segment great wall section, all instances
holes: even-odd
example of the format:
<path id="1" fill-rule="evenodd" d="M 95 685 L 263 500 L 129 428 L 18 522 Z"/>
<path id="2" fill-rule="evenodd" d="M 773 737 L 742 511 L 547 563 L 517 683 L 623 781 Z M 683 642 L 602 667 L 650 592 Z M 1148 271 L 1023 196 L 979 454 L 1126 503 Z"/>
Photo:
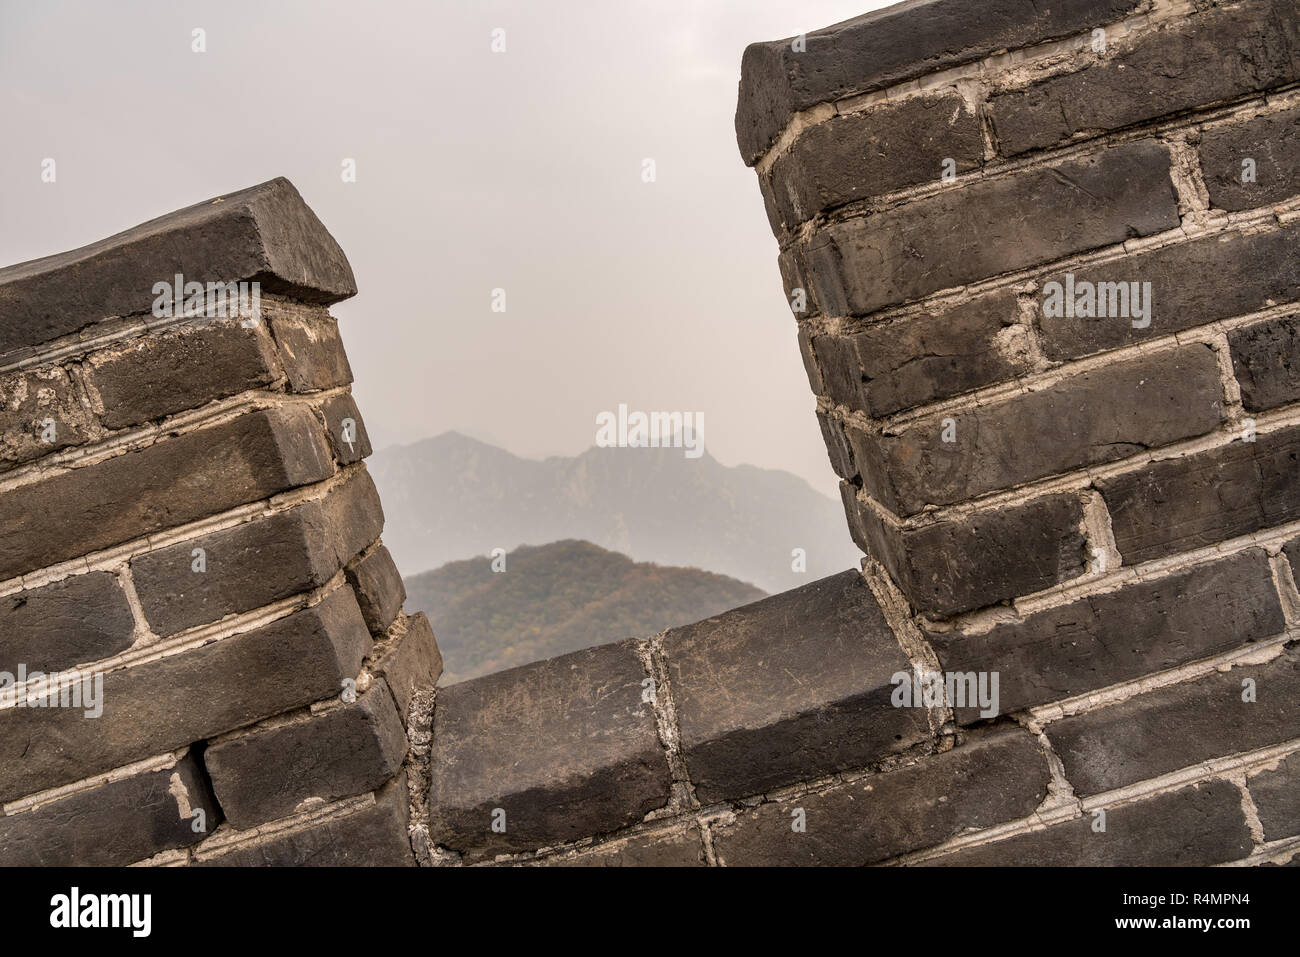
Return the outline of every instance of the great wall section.
<path id="1" fill-rule="evenodd" d="M 820 424 L 863 566 L 661 635 L 629 639 L 440 688 L 436 623 L 403 611 L 403 582 L 382 542 L 384 514 L 363 460 L 371 452 L 332 305 L 357 293 L 344 252 L 283 178 L 172 213 L 80 250 L 0 269 L 0 669 L 22 679 L 0 703 L 0 865 L 1275 865 L 1300 859 L 1300 0 L 985 0 L 912 0 L 815 33 L 748 47 L 735 126 L 742 157 L 758 176 Z M 898 675 L 998 675 L 996 707 L 929 699 L 898 705 Z M 183 301 L 243 285 L 260 290 L 257 314 L 187 315 Z M 158 285 L 180 285 L 160 318 Z"/>

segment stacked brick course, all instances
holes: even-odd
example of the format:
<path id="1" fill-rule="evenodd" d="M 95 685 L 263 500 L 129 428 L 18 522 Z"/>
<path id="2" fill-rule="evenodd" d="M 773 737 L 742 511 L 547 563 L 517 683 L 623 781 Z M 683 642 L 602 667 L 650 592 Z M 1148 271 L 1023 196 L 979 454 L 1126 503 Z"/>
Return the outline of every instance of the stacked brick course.
<path id="1" fill-rule="evenodd" d="M 279 180 L 163 217 L 84 249 L 0 270 L 0 649 L 0 670 L 11 675 L 0 723 L 0 864 L 413 863 L 408 777 L 425 774 L 408 740 L 427 733 L 428 709 L 441 664 L 427 620 L 400 612 L 405 592 L 380 537 L 384 513 L 362 461 L 370 448 L 350 391 L 351 373 L 328 304 L 354 294 L 351 270 L 337 245 L 287 181 Z M 257 314 L 157 315 L 155 285 L 178 275 L 200 284 L 259 283 Z M 37 707 L 53 688 L 89 688 L 102 680 L 99 714 L 86 707 Z"/>
<path id="2" fill-rule="evenodd" d="M 916 0 L 799 38 L 751 46 L 745 55 L 736 127 L 743 157 L 758 171 L 822 431 L 864 566 L 661 635 L 618 642 L 461 683 L 431 693 L 441 666 L 427 621 L 401 614 L 400 579 L 381 543 L 382 511 L 360 459 L 368 452 L 329 304 L 353 291 L 343 255 L 283 181 L 165 218 L 85 250 L 0 272 L 5 472 L 0 475 L 1 668 L 93 666 L 106 674 L 102 719 L 67 710 L 0 709 L 0 860 L 41 862 L 533 864 L 537 865 L 986 864 L 1282 864 L 1300 861 L 1300 480 L 1300 166 L 1300 0 L 1056 0 Z M 148 323 L 143 291 L 182 267 L 201 280 L 260 279 L 266 322 Z M 1150 283 L 1149 310 L 1119 315 L 1047 308 L 1051 284 Z M 899 700 L 900 680 L 923 672 L 999 677 L 995 701 Z M 208 810 L 206 835 L 189 827 L 195 808 Z"/>
<path id="3" fill-rule="evenodd" d="M 745 53 L 736 127 L 743 157 L 758 173 L 817 411 L 854 537 L 867 555 L 862 572 L 850 571 L 691 626 L 452 686 L 441 695 L 434 723 L 430 835 L 441 861 L 559 864 L 1277 864 L 1300 858 L 1295 768 L 1300 747 L 1300 603 L 1292 561 L 1300 557 L 1299 400 L 1300 202 L 1300 2 L 1279 0 L 1227 3 L 920 0 L 798 38 L 751 46 Z M 1049 283 L 1150 283 L 1150 313 L 1079 315 L 1046 307 Z M 942 699 L 898 707 L 896 678 L 920 672 L 999 676 L 996 708 Z"/>

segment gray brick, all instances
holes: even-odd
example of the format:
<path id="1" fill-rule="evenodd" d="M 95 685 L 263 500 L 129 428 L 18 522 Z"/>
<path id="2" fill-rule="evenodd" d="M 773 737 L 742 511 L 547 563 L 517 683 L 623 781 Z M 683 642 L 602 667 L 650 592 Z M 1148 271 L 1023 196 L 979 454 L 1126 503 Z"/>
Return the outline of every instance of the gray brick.
<path id="1" fill-rule="evenodd" d="M 1005 156 L 1054 145 L 1077 135 L 1094 135 L 1300 80 L 1300 7 L 1295 0 L 1265 0 L 1212 10 L 1177 20 L 1107 54 L 1079 71 L 1048 78 L 1025 87 L 990 96 L 990 109 L 1001 152 Z"/>
<path id="2" fill-rule="evenodd" d="M 55 366 L 0 375 L 0 470 L 38 459 L 55 451 L 86 442 L 95 430 L 94 418 L 82 403 L 70 373 L 63 368 Z M 48 419 L 53 421 L 52 441 L 46 441 Z"/>
<path id="3" fill-rule="evenodd" d="M 1248 788 L 1255 804 L 1266 841 L 1274 841 L 1284 838 L 1300 835 L 1300 754 L 1293 752 L 1268 769 L 1247 778 Z"/>
<path id="4" fill-rule="evenodd" d="M 1126 564 L 1135 564 L 1222 541 L 1300 518 L 1300 485 L 1295 480 L 1296 463 L 1300 456 L 1300 427 L 1257 434 L 1253 442 L 1234 441 L 1225 446 L 1155 462 L 1129 473 L 1095 482 L 1109 508 L 1116 544 Z"/>
<path id="5" fill-rule="evenodd" d="M 356 594 L 361 611 L 372 634 L 381 634 L 391 625 L 399 612 L 406 595 L 402 579 L 387 548 L 381 545 L 371 553 L 349 565 L 347 569 L 347 577 Z"/>
<path id="6" fill-rule="evenodd" d="M 942 866 L 1207 866 L 1245 858 L 1254 848 L 1241 807 L 1241 796 L 1236 787 L 1226 781 L 1210 781 L 1106 811 L 1106 831 L 1094 831 L 1092 814 L 1041 830 L 964 850 L 925 863 Z"/>
<path id="7" fill-rule="evenodd" d="M 341 465 L 350 465 L 371 455 L 372 447 L 363 420 L 351 394 L 341 394 L 325 400 L 319 408 L 336 461 Z"/>
<path id="8" fill-rule="evenodd" d="M 51 584 L 18 592 L 0 599 L 0 671 L 15 672 L 17 664 L 24 663 L 31 670 L 50 672 L 109 657 L 128 648 L 133 642 L 134 620 L 125 594 L 112 573 L 99 571 L 71 577 Z"/>
<path id="9" fill-rule="evenodd" d="M 1275 744 L 1300 736 L 1300 648 L 1292 647 L 1268 664 L 1238 667 L 1194 681 L 1142 694 L 1117 704 L 1051 723 L 1046 730 L 1064 764 L 1066 776 L 1077 794 L 1086 796 L 1120 787 L 1216 758 Z M 1256 702 L 1243 701 L 1243 680 L 1254 679 Z"/>
<path id="10" fill-rule="evenodd" d="M 925 758 L 906 768 L 837 784 L 823 791 L 790 796 L 738 815 L 734 824 L 715 828 L 713 835 L 714 852 L 728 866 L 864 866 L 941 843 L 968 829 L 984 828 L 1031 815 L 1047 796 L 1050 777 L 1046 760 L 1033 737 L 1021 729 L 1001 728 L 973 734 L 955 749 Z M 805 830 L 797 833 L 792 827 L 796 808 L 804 811 Z"/>
<path id="11" fill-rule="evenodd" d="M 807 34 L 803 52 L 792 50 L 792 38 L 749 45 L 742 59 L 742 75 L 735 124 L 741 154 L 749 165 L 757 161 L 795 112 L 856 92 L 882 89 L 994 54 L 1089 30 L 1118 19 L 1142 7 L 1139 0 L 1059 0 L 1048 7 L 1029 0 L 986 0 L 975 17 L 963 0 L 926 0 L 918 3 L 898 4 Z"/>
<path id="12" fill-rule="evenodd" d="M 706 861 L 701 834 L 697 825 L 691 824 L 684 827 L 676 827 L 667 832 L 643 835 L 605 844 L 571 857 L 547 857 L 537 862 L 544 866 L 585 867 L 685 867 L 706 866 Z"/>
<path id="13" fill-rule="evenodd" d="M 1279 202 L 1300 193 L 1300 171 L 1294 159 L 1300 152 L 1300 108 L 1227 125 L 1211 127 L 1203 131 L 1199 151 L 1201 169 L 1213 207 L 1235 211 L 1256 208 Z M 1243 160 L 1253 160 L 1253 181 L 1243 182 Z"/>
<path id="14" fill-rule="evenodd" d="M 1282 633 L 1286 626 L 1266 555 L 1261 549 L 1249 549 L 1223 559 L 1151 581 L 1140 582 L 1023 617 L 1020 621 L 996 626 L 982 634 L 930 632 L 927 636 L 945 672 L 999 673 L 999 714 L 1058 700 L 1175 667 Z M 960 708 L 956 715 L 963 724 L 981 720 L 977 708 Z"/>
<path id="15" fill-rule="evenodd" d="M 1234 372 L 1240 386 L 1243 406 L 1248 411 L 1261 411 L 1300 400 L 1300 318 L 1290 316 L 1234 330 L 1228 336 Z"/>
<path id="16" fill-rule="evenodd" d="M 818 411 L 817 416 L 821 432 L 829 453 L 832 468 L 840 478 L 850 479 L 857 475 L 857 468 L 853 461 L 852 451 L 848 441 L 844 426 L 839 420 Z"/>
<path id="17" fill-rule="evenodd" d="M 791 247 L 783 250 L 778 256 L 778 267 L 781 275 L 786 304 L 797 319 L 806 319 L 817 315 L 819 311 L 811 284 L 805 274 L 798 247 Z M 796 289 L 804 290 L 804 311 L 794 311 Z"/>
<path id="18" fill-rule="evenodd" d="M 930 738 L 926 710 L 894 708 L 890 702 L 892 675 L 911 667 L 861 574 L 854 569 L 667 633 L 664 643 L 686 765 L 701 803 L 739 798 L 847 768 L 862 767 Z"/>
<path id="19" fill-rule="evenodd" d="M 1072 269 L 1076 283 L 1136 281 L 1151 282 L 1151 320 L 1145 328 L 1133 328 L 1131 320 L 1111 318 L 1076 318 L 1041 316 L 1039 323 L 1043 350 L 1051 360 L 1068 360 L 1252 312 L 1281 303 L 1300 300 L 1300 225 L 1270 232 L 1214 236 L 1130 255 L 1119 261 Z M 1040 281 L 1064 282 L 1064 270 L 1042 275 Z"/>
<path id="20" fill-rule="evenodd" d="M 946 617 L 1032 593 L 1081 575 L 1085 570 L 1084 538 L 1079 529 L 1083 509 L 1076 495 L 1048 495 L 1023 504 L 977 512 L 965 517 L 914 528 L 897 528 L 882 521 L 870 508 L 855 501 L 852 484 L 840 483 L 853 539 L 864 551 L 881 562 L 917 612 L 930 617 Z"/>
<path id="21" fill-rule="evenodd" d="M 332 489 L 327 496 L 292 509 L 137 556 L 131 560 L 132 573 L 145 615 L 156 635 L 165 636 L 233 614 L 246 612 L 321 586 L 380 535 L 384 522 L 378 494 L 367 472 L 359 472 Z M 204 550 L 205 571 L 195 573 L 193 551 L 198 547 Z"/>
<path id="22" fill-rule="evenodd" d="M 252 413 L 69 471 L 50 474 L 33 483 L 10 490 L 0 497 L 0 580 L 48 566 L 166 528 L 176 526 L 328 477 L 334 468 L 318 423 L 307 408 L 289 407 Z"/>
<path id="23" fill-rule="evenodd" d="M 208 402 L 269 385 L 278 376 L 272 344 L 262 326 L 246 328 L 237 321 L 218 324 L 206 323 L 162 335 L 143 336 L 94 354 L 83 364 L 88 379 L 100 395 L 103 405 L 102 422 L 109 428 L 124 428 L 204 405 Z"/>
<path id="24" fill-rule="evenodd" d="M 941 179 L 945 159 L 953 159 L 957 174 L 981 167 L 984 147 L 979 117 L 956 92 L 946 92 L 882 104 L 871 111 L 838 116 L 806 130 L 773 165 L 770 174 L 774 219 L 772 226 L 778 238 L 807 220 L 846 203 Z"/>
<path id="25" fill-rule="evenodd" d="M 1081 252 L 1179 226 L 1176 198 L 1169 172 L 1170 158 L 1166 148 L 1148 140 L 1118 145 L 1087 157 L 1065 161 L 1049 168 L 1024 170 L 946 190 L 893 208 L 829 226 L 813 237 L 805 257 L 805 267 L 812 275 L 820 309 L 832 315 L 866 315 L 884 307 Z"/>
<path id="26" fill-rule="evenodd" d="M 826 392 L 833 399 L 876 418 L 1002 381 L 1032 371 L 1022 345 L 1018 348 L 1013 328 L 1019 323 L 1016 296 L 1011 290 L 999 290 L 943 310 L 932 308 L 919 315 L 867 327 L 847 335 L 821 335 L 812 340 L 819 356 L 827 355 Z"/>
<path id="27" fill-rule="evenodd" d="M 270 312 L 269 320 L 291 391 L 299 393 L 313 392 L 343 386 L 352 382 L 352 374 L 336 321 L 324 310 L 288 310 L 281 308 Z"/>
<path id="28" fill-rule="evenodd" d="M 868 495 L 899 515 L 912 515 L 929 506 L 949 505 L 1052 475 L 1133 456 L 1146 450 L 1213 431 L 1223 418 L 1216 352 L 1204 344 L 1192 343 L 1175 352 L 1113 364 L 1074 375 L 1045 388 L 959 412 L 941 412 L 909 425 L 892 435 L 850 427 L 848 432 Z M 952 422 L 951 442 L 944 441 L 946 422 Z"/>
<path id="29" fill-rule="evenodd" d="M 670 775 L 650 704 L 642 700 L 645 674 L 634 642 L 624 640 L 448 686 L 439 692 L 435 710 L 431 766 L 430 833 L 433 844 L 461 853 L 469 861 L 576 840 L 629 826 L 668 801 Z M 494 809 L 504 810 L 505 833 L 493 832 Z"/>
<path id="30" fill-rule="evenodd" d="M 801 357 L 811 390 L 816 395 L 820 395 L 825 392 L 825 388 L 812 345 L 812 334 L 807 327 L 801 326 L 797 335 L 797 339 L 800 350 Z"/>
<path id="31" fill-rule="evenodd" d="M 106 318 L 149 313 L 157 296 L 152 287 L 181 273 L 187 283 L 260 281 L 262 293 L 276 293 L 307 302 L 331 303 L 356 294 L 355 279 L 342 251 L 287 179 L 277 178 L 261 185 L 181 209 L 80 249 L 0 269 L 0 354 L 67 335 Z"/>
<path id="32" fill-rule="evenodd" d="M 28 707 L 0 709 L 0 802 L 84 778 L 241 727 L 255 721 L 340 694 L 344 678 L 355 677 L 372 643 L 349 589 L 338 589 L 321 603 L 254 630 L 103 675 L 102 716 L 87 717 L 83 709 Z"/>
<path id="33" fill-rule="evenodd" d="M 407 749 L 405 729 L 386 684 L 380 679 L 353 701 L 322 712 L 271 721 L 210 743 L 202 758 L 223 811 L 233 827 L 243 829 L 292 814 L 305 800 L 320 799 L 327 803 L 373 790 L 400 772 Z"/>
<path id="34" fill-rule="evenodd" d="M 29 809 L 0 819 L 0 866 L 122 866 L 141 861 L 165 850 L 191 846 L 210 834 L 221 822 L 221 809 L 216 803 L 192 753 L 188 753 L 171 767 L 144 771 L 71 793 Z M 196 810 L 205 812 L 201 819 L 194 816 Z"/>
<path id="35" fill-rule="evenodd" d="M 195 852 L 198 866 L 269 867 L 305 866 L 322 867 L 372 867 L 415 866 L 408 833 L 409 819 L 409 797 L 406 774 L 401 774 L 377 792 L 371 802 L 324 819 L 307 820 L 262 834 L 228 834 L 220 845 L 203 845 Z"/>
<path id="36" fill-rule="evenodd" d="M 384 678 L 394 697 L 400 716 L 408 716 L 412 696 L 418 692 L 434 689 L 443 671 L 442 657 L 426 615 L 421 612 L 413 615 L 400 615 L 376 645 L 369 667 L 373 676 Z"/>

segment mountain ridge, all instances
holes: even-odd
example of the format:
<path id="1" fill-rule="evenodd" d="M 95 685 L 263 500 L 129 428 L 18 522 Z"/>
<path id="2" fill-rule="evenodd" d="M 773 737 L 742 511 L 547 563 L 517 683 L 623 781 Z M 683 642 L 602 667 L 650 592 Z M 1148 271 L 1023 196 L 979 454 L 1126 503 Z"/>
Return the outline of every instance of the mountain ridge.
<path id="1" fill-rule="evenodd" d="M 445 667 L 445 684 L 612 641 L 655 634 L 667 628 L 691 623 L 766 596 L 762 590 L 724 576 L 694 568 L 677 568 L 633 560 L 584 541 L 566 540 L 539 546 L 524 546 L 495 559 L 480 555 L 406 578 L 407 611 L 425 611 L 435 623 Z"/>
<path id="2" fill-rule="evenodd" d="M 679 448 L 591 448 L 578 455 L 528 459 L 460 433 L 449 432 L 406 445 L 384 447 L 372 456 L 369 466 L 390 518 L 383 538 L 405 573 L 429 570 L 471 556 L 570 539 L 587 541 L 635 560 L 714 571 L 775 593 L 857 565 L 861 557 L 849 537 L 840 503 L 814 490 L 805 480 L 789 473 L 750 465 L 724 466 L 707 453 L 689 460 Z M 804 549 L 806 571 L 795 570 L 793 549 Z"/>

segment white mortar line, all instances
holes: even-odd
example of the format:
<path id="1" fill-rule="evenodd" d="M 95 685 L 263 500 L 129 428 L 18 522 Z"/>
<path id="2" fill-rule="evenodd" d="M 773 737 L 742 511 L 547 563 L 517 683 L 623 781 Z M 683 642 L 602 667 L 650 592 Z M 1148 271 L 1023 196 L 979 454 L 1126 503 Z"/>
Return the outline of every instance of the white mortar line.
<path id="1" fill-rule="evenodd" d="M 1287 644 L 1297 640 L 1297 633 L 1288 632 L 1212 656 L 1068 698 L 1026 709 L 1023 713 L 1027 726 L 1039 729 L 1047 728 L 1051 722 L 1102 709 L 1144 694 L 1191 682 L 1239 667 L 1261 665 L 1279 658 Z"/>
<path id="2" fill-rule="evenodd" d="M 983 830 L 960 835 L 938 845 L 899 856 L 885 863 L 891 866 L 907 866 L 940 858 L 959 850 L 996 843 L 1005 839 L 1044 830 L 1053 825 L 1085 816 L 1097 809 L 1112 809 L 1178 790 L 1191 785 L 1217 780 L 1231 780 L 1232 774 L 1256 764 L 1275 759 L 1276 755 L 1300 750 L 1300 738 L 1286 743 L 1226 757 L 1213 759 L 1129 786 L 1112 790 L 1081 800 L 1079 807 L 1073 814 L 1065 807 L 1047 815 L 1038 814 Z"/>
<path id="3" fill-rule="evenodd" d="M 174 767 L 189 752 L 187 747 L 176 751 L 144 759 L 64 785 L 36 792 L 3 804 L 3 810 L 6 817 L 35 809 L 41 806 L 68 796 L 149 772 L 168 770 Z"/>
<path id="4" fill-rule="evenodd" d="M 827 118 L 824 114 L 826 107 L 831 107 L 833 116 L 862 112 L 880 104 L 924 94 L 966 79 L 985 79 L 990 74 L 1004 74 L 1012 68 L 1024 68 L 1067 54 L 1091 50 L 1092 27 L 1084 31 L 1061 38 L 1033 43 L 1006 53 L 996 53 L 968 63 L 942 69 L 874 91 L 846 94 L 794 113 L 774 142 L 755 163 L 755 169 L 766 172 L 778 158 L 787 151 L 803 130 Z M 1154 0 L 1155 11 L 1131 15 L 1096 27 L 1106 29 L 1108 45 L 1112 39 L 1136 39 L 1151 32 L 1162 23 L 1194 13 L 1194 6 L 1185 0 Z M 1070 64 L 1078 70 L 1078 59 L 1073 57 Z"/>
<path id="5" fill-rule="evenodd" d="M 964 501 L 939 506 L 929 505 L 907 517 L 900 517 L 870 497 L 864 488 L 858 490 L 858 500 L 873 505 L 881 517 L 892 516 L 891 524 L 910 529 L 924 528 L 941 522 L 959 520 L 978 514 L 1025 503 L 1051 495 L 1063 493 L 1081 493 L 1100 482 L 1138 472 L 1150 465 L 1227 447 L 1242 440 L 1239 426 L 1224 421 L 1217 429 L 1203 435 L 1147 450 L 1125 458 L 1101 464 L 1089 465 L 982 494 Z M 1257 414 L 1255 429 L 1256 435 L 1265 435 L 1300 425 L 1300 402 Z"/>
<path id="6" fill-rule="evenodd" d="M 87 322 L 81 333 L 75 332 L 36 346 L 19 347 L 0 359 L 0 374 L 58 363 L 70 359 L 83 357 L 108 346 L 154 333 L 165 333 L 179 328 L 196 329 L 222 323 L 232 324 L 232 319 L 212 318 L 203 316 L 154 318 L 151 314 L 135 313 L 128 316 L 107 316 Z M 308 316 L 331 320 L 327 306 L 307 304 L 264 292 L 259 299 L 261 317 L 259 326 L 276 317 L 288 318 Z M 88 332 L 97 327 L 103 327 L 100 332 Z"/>
<path id="7" fill-rule="evenodd" d="M 24 465 L 0 476 L 0 494 L 45 480 L 51 476 L 94 465 L 115 457 L 148 448 L 165 439 L 182 437 L 207 428 L 229 422 L 247 413 L 300 406 L 313 409 L 319 404 L 341 395 L 350 394 L 350 385 L 329 390 L 304 394 L 272 392 L 262 389 L 251 390 L 170 416 L 157 424 L 110 433 L 104 440 L 59 451 Z"/>
<path id="8" fill-rule="evenodd" d="M 126 561 L 178 543 L 202 537 L 285 512 L 302 505 L 323 499 L 361 472 L 367 471 L 363 461 L 339 468 L 332 476 L 318 482 L 302 486 L 192 522 L 136 538 L 112 547 L 0 582 L 0 597 L 35 588 L 91 571 L 117 571 Z"/>
<path id="9" fill-rule="evenodd" d="M 304 609 L 318 605 L 335 590 L 348 587 L 344 573 L 341 569 L 324 585 L 248 612 L 226 617 L 216 622 L 188 629 L 166 639 L 142 646 L 134 645 L 118 655 L 49 673 L 3 688 L 3 696 L 13 701 L 0 701 L 0 713 L 18 707 L 18 701 L 34 695 L 45 695 L 81 682 L 89 675 L 102 675 L 144 665 L 206 646 L 214 642 L 236 637 L 272 623 Z"/>
<path id="10" fill-rule="evenodd" d="M 670 673 L 663 646 L 666 630 L 636 643 L 636 649 L 647 677 L 652 681 L 653 693 L 650 707 L 655 719 L 657 734 L 664 749 L 672 780 L 672 792 L 665 808 L 651 810 L 650 815 L 671 815 L 680 809 L 697 809 L 700 805 L 682 752 L 679 719 L 671 684 Z"/>
<path id="11" fill-rule="evenodd" d="M 1279 231 L 1300 215 L 1300 195 L 1282 201 L 1245 211 L 1216 214 L 1204 224 L 1193 227 L 1183 224 L 1138 240 L 1129 240 L 1096 249 L 1073 253 L 1057 259 L 934 291 L 914 299 L 888 305 L 865 315 L 827 316 L 809 317 L 808 322 L 824 321 L 827 331 L 847 335 L 859 330 L 874 329 L 964 303 L 985 294 L 1018 291 L 1017 287 L 1036 284 L 1040 278 L 1116 263 L 1131 271 L 1134 267 L 1131 257 L 1135 253 L 1173 248 L 1217 237 L 1265 234 Z"/>

